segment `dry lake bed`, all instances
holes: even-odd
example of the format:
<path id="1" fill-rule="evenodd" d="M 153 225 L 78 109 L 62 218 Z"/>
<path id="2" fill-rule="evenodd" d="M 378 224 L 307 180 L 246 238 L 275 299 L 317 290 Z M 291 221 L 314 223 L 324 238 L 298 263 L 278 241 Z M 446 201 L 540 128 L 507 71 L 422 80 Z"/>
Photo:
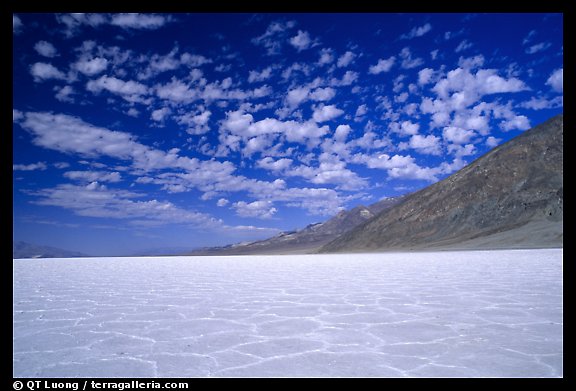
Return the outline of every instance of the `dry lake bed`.
<path id="1" fill-rule="evenodd" d="M 14 260 L 13 339 L 13 375 L 17 377 L 563 377 L 563 318 L 562 249 L 526 250 L 275 256 L 99 258 Z"/>

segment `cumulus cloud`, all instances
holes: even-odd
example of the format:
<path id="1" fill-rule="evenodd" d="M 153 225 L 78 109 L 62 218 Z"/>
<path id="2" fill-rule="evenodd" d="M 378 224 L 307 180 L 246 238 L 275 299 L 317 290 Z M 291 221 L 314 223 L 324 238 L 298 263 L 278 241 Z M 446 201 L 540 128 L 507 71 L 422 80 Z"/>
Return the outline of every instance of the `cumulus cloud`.
<path id="1" fill-rule="evenodd" d="M 438 81 L 432 89 L 442 98 L 448 98 L 452 92 L 458 92 L 460 95 L 453 94 L 452 97 L 457 106 L 457 100 L 462 100 L 465 105 L 472 103 L 480 97 L 484 95 L 524 91 L 529 89 L 523 81 L 513 77 L 506 79 L 498 75 L 496 69 L 480 69 L 474 74 L 469 69 L 457 68 L 447 73 L 446 77 Z"/>
<path id="2" fill-rule="evenodd" d="M 120 96 L 130 102 L 143 102 L 143 96 L 148 94 L 148 87 L 138 82 L 130 80 L 126 81 L 117 78 L 104 75 L 98 79 L 89 81 L 86 85 L 86 89 L 94 93 L 100 93 L 103 89 L 109 92 Z"/>
<path id="3" fill-rule="evenodd" d="M 72 97 L 75 93 L 74 88 L 69 85 L 65 85 L 67 86 L 59 87 L 55 87 L 55 91 L 57 91 L 58 92 L 54 95 L 56 99 L 62 102 L 67 102 L 71 103 L 75 101 Z"/>
<path id="4" fill-rule="evenodd" d="M 413 123 L 409 121 L 403 121 L 400 125 L 399 129 L 397 131 L 399 134 L 404 135 L 416 135 L 420 129 L 420 125 L 416 123 Z"/>
<path id="5" fill-rule="evenodd" d="M 526 130 L 530 128 L 530 121 L 526 116 L 522 115 L 516 115 L 511 118 L 500 122 L 499 127 L 504 131 L 508 131 L 517 129 L 518 130 Z"/>
<path id="6" fill-rule="evenodd" d="M 209 124 L 209 120 L 212 114 L 210 110 L 204 110 L 197 114 L 193 113 L 188 113 L 180 116 L 177 120 L 179 124 L 188 126 L 186 130 L 188 134 L 196 135 L 200 135 L 206 133 L 210 130 Z"/>
<path id="7" fill-rule="evenodd" d="M 271 201 L 256 201 L 249 203 L 243 201 L 239 201 L 231 205 L 236 211 L 237 215 L 243 217 L 248 217 L 262 219 L 270 219 L 277 211 L 277 209 L 271 205 L 273 205 Z"/>
<path id="8" fill-rule="evenodd" d="M 277 55 L 281 52 L 282 44 L 286 38 L 289 31 L 296 25 L 296 21 L 275 21 L 270 23 L 264 34 L 261 35 L 252 39 L 252 43 L 258 46 L 262 46 L 265 48 L 268 55 Z"/>
<path id="9" fill-rule="evenodd" d="M 37 53 L 41 55 L 42 56 L 51 58 L 57 56 L 57 51 L 55 47 L 50 43 L 42 40 L 42 41 L 37 42 L 34 47 Z"/>
<path id="10" fill-rule="evenodd" d="M 33 77 L 35 82 L 42 82 L 50 79 L 65 80 L 67 79 L 66 75 L 62 72 L 52 65 L 48 63 L 37 62 L 33 64 L 30 68 L 30 72 Z"/>
<path id="11" fill-rule="evenodd" d="M 99 182 L 103 182 L 116 183 L 122 180 L 121 174 L 117 171 L 113 172 L 103 171 L 68 171 L 63 174 L 66 178 L 79 181 L 93 183 Z"/>
<path id="12" fill-rule="evenodd" d="M 314 121 L 318 123 L 323 122 L 329 121 L 340 116 L 340 115 L 345 114 L 343 110 L 339 109 L 334 105 L 321 105 L 314 109 L 313 116 Z"/>
<path id="13" fill-rule="evenodd" d="M 159 122 L 164 122 L 167 116 L 171 114 L 172 111 L 168 107 L 165 107 L 152 111 L 150 118 L 154 121 Z"/>
<path id="14" fill-rule="evenodd" d="M 108 64 L 108 60 L 104 58 L 100 57 L 94 58 L 83 58 L 79 60 L 73 64 L 73 68 L 77 70 L 83 74 L 87 76 L 93 76 L 106 70 Z"/>
<path id="15" fill-rule="evenodd" d="M 341 68 L 342 67 L 346 67 L 352 63 L 357 56 L 353 52 L 349 51 L 346 51 L 343 55 L 338 58 L 337 63 L 337 67 Z"/>
<path id="16" fill-rule="evenodd" d="M 321 66 L 332 63 L 334 60 L 333 50 L 329 48 L 324 48 L 320 50 L 320 57 L 317 63 L 320 67 Z"/>
<path id="17" fill-rule="evenodd" d="M 396 56 L 393 56 L 387 59 L 379 59 L 377 64 L 369 67 L 369 73 L 372 74 L 379 74 L 383 72 L 389 72 L 396 60 Z"/>
<path id="18" fill-rule="evenodd" d="M 154 87 L 156 94 L 159 98 L 171 101 L 177 103 L 187 103 L 199 98 L 199 92 L 194 88 L 190 88 L 189 85 L 173 77 L 169 83 L 163 84 L 159 84 Z"/>
<path id="19" fill-rule="evenodd" d="M 429 68 L 424 68 L 418 72 L 418 84 L 423 85 L 425 85 L 431 82 L 434 74 L 435 73 L 433 69 Z"/>
<path id="20" fill-rule="evenodd" d="M 276 160 L 269 156 L 260 159 L 257 163 L 257 167 L 262 168 L 266 170 L 277 172 L 283 171 L 287 169 L 292 165 L 293 159 L 283 158 Z"/>
<path id="21" fill-rule="evenodd" d="M 310 92 L 309 97 L 311 100 L 318 101 L 327 101 L 333 99 L 336 94 L 336 90 L 330 87 L 325 87 L 327 88 L 318 88 Z"/>
<path id="22" fill-rule="evenodd" d="M 440 138 L 433 135 L 424 136 L 417 134 L 411 136 L 409 143 L 409 147 L 415 150 L 420 153 L 424 154 L 435 155 L 441 155 L 442 151 L 440 143 Z"/>
<path id="23" fill-rule="evenodd" d="M 562 93 L 563 91 L 563 68 L 560 68 L 552 73 L 550 77 L 547 80 L 546 85 L 548 85 L 556 92 Z"/>
<path id="24" fill-rule="evenodd" d="M 390 178 L 399 179 L 416 179 L 425 180 L 430 182 L 434 182 L 438 180 L 438 175 L 442 173 L 442 168 L 436 168 L 422 167 L 415 162 L 415 158 L 409 155 L 406 156 L 397 154 L 393 156 L 387 154 L 367 155 L 357 154 L 354 159 L 356 163 L 365 164 L 368 168 L 385 170 Z"/>
<path id="25" fill-rule="evenodd" d="M 300 30 L 299 29 L 298 34 L 289 39 L 289 43 L 294 47 L 300 52 L 300 51 L 308 49 L 316 45 L 316 43 L 312 41 L 308 32 Z"/>
<path id="26" fill-rule="evenodd" d="M 454 126 L 448 126 L 443 129 L 442 135 L 445 140 L 451 143 L 460 144 L 464 144 L 469 143 L 471 139 L 475 136 L 475 132 Z"/>
<path id="27" fill-rule="evenodd" d="M 13 171 L 34 171 L 38 170 L 42 171 L 47 169 L 47 166 L 45 162 L 37 162 L 39 163 L 23 164 L 14 164 L 13 167 Z"/>
<path id="28" fill-rule="evenodd" d="M 152 30 L 160 28 L 170 21 L 170 16 L 148 14 L 130 13 L 124 13 L 120 14 L 111 15 L 110 24 L 116 26 L 126 29 L 141 29 Z"/>
<path id="29" fill-rule="evenodd" d="M 268 67 L 259 72 L 257 71 L 250 71 L 249 74 L 248 81 L 249 83 L 260 82 L 264 81 L 268 79 L 272 76 L 272 67 Z"/>
<path id="30" fill-rule="evenodd" d="M 424 62 L 422 58 L 413 58 L 412 52 L 411 51 L 408 47 L 404 47 L 401 51 L 399 55 L 402 60 L 401 63 L 401 67 L 404 69 L 411 69 L 419 66 L 423 64 Z"/>
<path id="31" fill-rule="evenodd" d="M 410 39 L 422 36 L 431 31 L 432 27 L 430 23 L 427 23 L 422 26 L 418 26 L 413 28 L 409 33 L 401 35 L 400 39 Z"/>

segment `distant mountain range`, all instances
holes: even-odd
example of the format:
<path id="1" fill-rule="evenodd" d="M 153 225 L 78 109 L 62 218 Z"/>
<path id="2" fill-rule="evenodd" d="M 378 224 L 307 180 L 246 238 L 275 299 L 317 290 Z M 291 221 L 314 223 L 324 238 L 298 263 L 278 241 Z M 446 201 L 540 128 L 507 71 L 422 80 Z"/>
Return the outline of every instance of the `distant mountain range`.
<path id="1" fill-rule="evenodd" d="M 415 193 L 410 194 L 400 203 L 386 210 L 323 246 L 320 252 L 358 252 L 394 250 L 517 248 L 563 247 L 563 116 L 559 115 L 499 146 L 449 177 Z"/>
<path id="2" fill-rule="evenodd" d="M 192 255 L 232 255 L 255 254 L 301 254 L 313 252 L 362 223 L 372 218 L 382 211 L 395 205 L 402 200 L 403 196 L 394 198 L 388 198 L 367 206 L 359 206 L 347 211 L 343 211 L 334 217 L 323 223 L 311 224 L 301 230 L 282 233 L 269 239 L 247 243 L 243 243 L 221 247 L 216 247 L 201 249 L 188 253 Z"/>
<path id="3" fill-rule="evenodd" d="M 82 257 L 86 257 L 87 255 L 77 252 L 70 251 L 48 246 L 37 245 L 21 241 L 13 241 L 13 259 L 28 258 L 61 258 Z"/>
<path id="4" fill-rule="evenodd" d="M 413 250 L 524 248 L 563 247 L 563 115 L 559 115 L 494 149 L 447 178 L 416 192 L 400 197 L 383 200 L 373 205 L 357 207 L 349 211 L 344 211 L 324 223 L 312 224 L 301 230 L 283 233 L 267 240 L 198 250 L 189 255 L 283 254 Z"/>

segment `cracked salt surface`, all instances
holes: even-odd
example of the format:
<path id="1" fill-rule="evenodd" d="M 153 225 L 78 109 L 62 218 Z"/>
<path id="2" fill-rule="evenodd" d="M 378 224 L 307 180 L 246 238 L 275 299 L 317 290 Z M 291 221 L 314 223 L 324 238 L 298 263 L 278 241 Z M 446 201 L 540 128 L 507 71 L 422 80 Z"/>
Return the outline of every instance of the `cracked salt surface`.
<path id="1" fill-rule="evenodd" d="M 13 373 L 15 377 L 447 377 L 562 377 L 563 368 L 562 249 L 456 252 L 273 256 L 115 258 L 14 260 Z"/>

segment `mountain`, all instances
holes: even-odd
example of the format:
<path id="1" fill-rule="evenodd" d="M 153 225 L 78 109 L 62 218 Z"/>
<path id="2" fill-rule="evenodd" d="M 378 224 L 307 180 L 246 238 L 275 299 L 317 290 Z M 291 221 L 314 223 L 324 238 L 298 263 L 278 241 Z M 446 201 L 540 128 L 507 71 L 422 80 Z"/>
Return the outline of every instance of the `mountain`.
<path id="1" fill-rule="evenodd" d="M 398 250 L 510 248 L 562 247 L 563 233 L 563 115 L 558 115 L 494 149 L 449 177 L 417 192 L 410 194 L 400 203 L 383 211 L 376 216 L 330 242 L 321 248 L 319 252 L 354 252 Z"/>
<path id="2" fill-rule="evenodd" d="M 387 198 L 368 206 L 359 206 L 347 211 L 342 211 L 328 221 L 321 223 L 311 224 L 301 230 L 282 233 L 269 239 L 247 243 L 243 243 L 221 247 L 206 248 L 193 251 L 188 255 L 235 255 L 278 254 L 300 254 L 313 252 L 334 239 L 366 221 L 382 211 L 400 202 L 401 197 Z"/>
<path id="3" fill-rule="evenodd" d="M 20 241 L 13 241 L 13 259 L 28 258 L 63 258 L 86 257 L 87 255 L 80 253 L 47 246 L 42 246 Z"/>

